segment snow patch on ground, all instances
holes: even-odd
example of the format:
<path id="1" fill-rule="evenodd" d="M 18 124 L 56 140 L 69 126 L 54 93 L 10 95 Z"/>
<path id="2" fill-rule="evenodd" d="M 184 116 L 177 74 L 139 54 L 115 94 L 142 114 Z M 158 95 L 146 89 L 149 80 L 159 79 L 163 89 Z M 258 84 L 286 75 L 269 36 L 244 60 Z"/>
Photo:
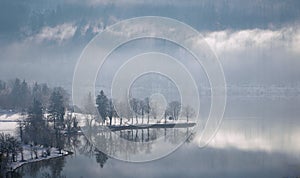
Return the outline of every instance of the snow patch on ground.
<path id="1" fill-rule="evenodd" d="M 13 113 L 8 111 L 6 112 L 0 112 L 0 132 L 2 132 L 6 134 L 9 134 L 14 135 L 16 129 L 18 124 L 18 121 L 23 119 L 26 116 L 19 114 L 21 113 Z"/>
<path id="2" fill-rule="evenodd" d="M 0 122 L 13 122 L 21 120 L 25 118 L 27 116 L 25 115 L 21 115 L 21 113 L 0 113 Z"/>
<path id="3" fill-rule="evenodd" d="M 131 119 L 123 118 L 122 121 L 122 125 L 130 125 L 147 124 L 151 125 L 155 124 L 172 123 L 187 123 L 187 122 L 186 118 L 182 117 L 181 117 L 177 120 L 172 120 L 166 119 L 168 120 L 162 119 L 154 119 L 151 117 L 148 124 L 148 120 L 146 115 L 143 119 L 140 117 Z M 98 116 L 93 116 L 88 114 L 74 113 L 75 117 L 76 116 L 78 123 L 79 126 L 82 127 L 86 125 L 86 120 L 93 120 L 93 124 L 95 120 L 94 118 Z M 113 118 L 112 121 L 112 125 L 120 125 L 120 118 Z M 105 123 L 105 125 L 109 125 L 109 120 L 107 119 Z M 195 122 L 195 119 L 189 119 L 189 122 Z"/>

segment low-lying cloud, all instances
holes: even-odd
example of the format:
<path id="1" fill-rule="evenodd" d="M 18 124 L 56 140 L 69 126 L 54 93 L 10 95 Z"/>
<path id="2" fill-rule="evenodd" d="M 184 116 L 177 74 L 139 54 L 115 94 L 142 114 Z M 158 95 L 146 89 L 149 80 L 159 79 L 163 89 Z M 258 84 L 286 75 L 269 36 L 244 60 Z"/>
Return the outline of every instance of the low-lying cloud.
<path id="1" fill-rule="evenodd" d="M 29 38 L 29 39 L 39 43 L 46 41 L 54 41 L 58 43 L 61 43 L 66 40 L 71 39 L 74 35 L 78 27 L 71 23 L 65 23 L 52 27 L 47 26 L 42 28 L 40 32 L 33 36 Z"/>
<path id="2" fill-rule="evenodd" d="M 300 53 L 300 30 L 298 26 L 290 27 L 275 30 L 263 29 L 250 29 L 237 31 L 233 31 L 227 30 L 208 33 L 205 35 L 205 39 L 211 47 L 215 50 L 220 53 L 227 52 L 239 52 L 247 50 L 258 49 L 269 50 L 273 50 L 277 48 L 283 48 L 289 50 L 293 52 Z"/>

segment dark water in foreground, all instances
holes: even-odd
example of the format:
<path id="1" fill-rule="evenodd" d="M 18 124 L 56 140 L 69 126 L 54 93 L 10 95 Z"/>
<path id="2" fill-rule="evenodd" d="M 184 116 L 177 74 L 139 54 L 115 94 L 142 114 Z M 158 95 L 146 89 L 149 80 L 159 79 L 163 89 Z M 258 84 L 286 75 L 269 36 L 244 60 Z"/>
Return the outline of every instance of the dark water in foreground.
<path id="1" fill-rule="evenodd" d="M 206 147 L 201 149 L 197 147 L 197 135 L 193 140 L 188 143 L 184 143 L 179 149 L 167 156 L 157 160 L 141 163 L 133 163 L 122 161 L 107 157 L 104 153 L 99 152 L 82 137 L 69 139 L 69 148 L 75 152 L 73 155 L 65 157 L 32 164 L 26 165 L 18 169 L 15 176 L 24 177 L 68 177 L 72 178 L 113 177 L 231 177 L 279 177 L 277 178 L 290 177 L 295 178 L 300 176 L 300 98 L 290 98 L 286 99 L 278 98 L 271 98 L 267 99 L 257 98 L 231 98 L 228 102 L 227 108 L 223 122 L 219 131 L 213 141 Z"/>

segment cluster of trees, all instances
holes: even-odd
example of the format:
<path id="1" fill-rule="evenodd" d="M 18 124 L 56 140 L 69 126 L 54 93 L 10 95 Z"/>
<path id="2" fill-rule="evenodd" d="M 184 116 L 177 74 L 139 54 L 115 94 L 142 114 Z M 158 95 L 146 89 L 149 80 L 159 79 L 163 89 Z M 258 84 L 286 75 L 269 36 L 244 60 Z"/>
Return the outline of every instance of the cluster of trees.
<path id="1" fill-rule="evenodd" d="M 14 137 L 9 134 L 0 133 L 0 173 L 3 172 L 4 172 L 5 167 L 8 162 L 13 162 L 17 161 L 17 156 L 19 152 L 22 152 L 22 147 L 20 141 L 19 141 Z M 23 156 L 22 157 L 23 159 Z"/>
<path id="2" fill-rule="evenodd" d="M 21 123 L 19 128 L 20 132 L 20 137 L 22 142 L 33 145 L 33 149 L 36 159 L 38 155 L 35 149 L 39 144 L 46 148 L 47 153 L 50 154 L 49 149 L 50 147 L 54 147 L 58 148 L 60 152 L 64 147 L 65 138 L 63 135 L 65 132 L 69 133 L 73 131 L 73 129 L 78 129 L 78 123 L 75 116 L 73 118 L 71 114 L 66 114 L 67 102 L 66 104 L 63 92 L 59 89 L 54 89 L 50 97 L 49 104 L 47 109 L 45 109 L 40 101 L 36 99 L 34 99 L 33 103 L 28 109 L 26 121 L 25 119 L 23 123 Z"/>
<path id="3" fill-rule="evenodd" d="M 101 119 L 97 121 L 104 123 L 108 118 L 109 122 L 109 125 L 112 125 L 113 118 L 120 118 L 120 126 L 124 117 L 131 120 L 132 125 L 135 117 L 136 121 L 135 121 L 138 125 L 139 119 L 137 118 L 141 118 L 142 125 L 144 122 L 144 118 L 147 118 L 147 124 L 149 124 L 150 118 L 157 119 L 158 112 L 160 108 L 155 104 L 151 103 L 150 99 L 148 97 L 144 99 L 131 98 L 129 103 L 123 102 L 113 102 L 113 100 L 108 98 L 102 89 L 96 99 L 96 107 Z M 164 112 L 165 122 L 167 119 L 174 120 L 178 120 L 180 116 L 186 117 L 188 123 L 190 118 L 195 116 L 195 111 L 192 106 L 188 105 L 182 107 L 181 103 L 177 101 L 173 101 L 169 103 Z M 88 99 L 88 103 L 85 108 L 87 113 L 95 113 L 95 107 L 92 101 L 91 94 L 89 94 Z M 118 111 L 117 113 L 114 104 L 117 104 Z"/>
<path id="4" fill-rule="evenodd" d="M 23 111 L 25 112 L 28 108 L 28 106 L 32 104 L 34 99 L 38 100 L 42 104 L 43 108 L 47 108 L 49 106 L 50 98 L 54 90 L 59 90 L 63 95 L 65 103 L 68 103 L 68 95 L 66 91 L 62 88 L 61 87 L 55 88 L 51 88 L 46 85 L 48 84 L 41 84 L 35 83 L 32 85 L 28 84 L 25 80 L 21 81 L 18 77 L 13 81 L 7 82 L 0 80 L 0 108 L 5 109 L 9 109 L 19 111 Z"/>
<path id="5" fill-rule="evenodd" d="M 64 148 L 65 142 L 65 138 L 63 134 L 78 130 L 78 123 L 75 116 L 73 118 L 71 114 L 66 114 L 66 111 L 69 106 L 68 103 L 68 96 L 66 91 L 60 87 L 51 89 L 46 86 L 48 85 L 42 84 L 42 85 L 35 83 L 32 87 L 27 84 L 26 81 L 21 82 L 17 78 L 11 87 L 8 87 L 5 82 L 0 81 L 0 89 L 1 107 L 5 109 L 13 109 L 24 112 L 26 111 L 27 115 L 24 120 L 18 122 L 18 132 L 20 136 L 20 140 L 10 135 L 0 134 L 0 163 L 4 168 L 7 163 L 17 161 L 17 157 L 20 153 L 23 161 L 23 144 L 27 144 L 31 146 L 31 159 L 38 158 L 39 154 L 38 151 L 41 146 L 44 148 L 42 152 L 47 154 L 43 156 L 50 155 L 50 148 L 54 147 L 58 148 L 60 152 Z M 6 100 L 11 104 L 4 104 Z"/>

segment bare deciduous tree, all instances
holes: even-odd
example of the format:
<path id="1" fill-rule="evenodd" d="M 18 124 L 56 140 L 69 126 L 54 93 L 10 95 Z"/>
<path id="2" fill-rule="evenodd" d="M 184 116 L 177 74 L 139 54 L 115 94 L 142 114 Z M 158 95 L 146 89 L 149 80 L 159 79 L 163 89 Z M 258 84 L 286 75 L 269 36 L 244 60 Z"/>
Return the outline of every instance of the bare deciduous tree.
<path id="1" fill-rule="evenodd" d="M 195 116 L 195 110 L 189 105 L 185 106 L 184 106 L 182 110 L 182 114 L 185 118 L 186 117 L 187 122 L 189 122 L 189 120 L 190 118 Z"/>

